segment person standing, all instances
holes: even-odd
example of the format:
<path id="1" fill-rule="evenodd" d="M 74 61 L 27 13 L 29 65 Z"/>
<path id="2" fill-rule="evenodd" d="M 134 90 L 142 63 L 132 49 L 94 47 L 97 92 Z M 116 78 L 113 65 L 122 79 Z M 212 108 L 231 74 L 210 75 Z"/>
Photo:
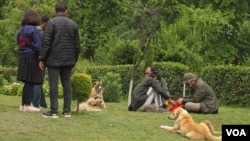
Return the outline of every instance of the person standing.
<path id="1" fill-rule="evenodd" d="M 39 60 L 38 59 L 39 51 L 41 47 L 41 41 L 39 33 L 36 27 L 40 24 L 40 17 L 38 13 L 32 10 L 27 10 L 24 15 L 21 24 L 21 26 L 18 31 L 17 37 L 17 41 L 19 48 L 19 58 L 18 67 L 17 80 L 20 81 L 24 82 L 23 90 L 22 95 L 22 103 L 19 107 L 20 112 L 21 111 L 29 111 L 33 112 L 36 111 L 40 111 L 40 109 L 33 106 L 32 101 L 32 95 L 33 89 L 35 84 L 41 84 L 43 81 L 42 75 L 42 71 L 39 67 L 38 64 Z"/>
<path id="2" fill-rule="evenodd" d="M 197 76 L 192 73 L 185 73 L 183 77 L 183 84 L 184 84 L 189 88 L 191 89 L 191 94 L 186 96 L 182 98 L 178 98 L 175 102 L 179 104 L 183 104 L 185 109 L 190 112 L 206 114 L 217 114 L 218 112 L 218 104 L 216 95 L 212 88 L 205 82 L 201 79 L 196 77 Z"/>
<path id="3" fill-rule="evenodd" d="M 80 48 L 80 42 L 79 38 L 78 27 L 76 23 L 71 19 L 66 16 L 67 12 L 67 5 L 63 3 L 59 2 L 55 6 L 55 12 L 56 12 L 55 16 L 48 21 L 46 27 L 44 31 L 42 42 L 42 46 L 39 58 L 39 65 L 43 70 L 46 65 L 48 72 L 49 85 L 50 105 L 50 111 L 42 114 L 43 117 L 50 118 L 58 118 L 58 82 L 60 77 L 63 88 L 63 100 L 64 98 L 62 117 L 70 117 L 71 107 L 72 92 L 71 87 L 70 77 L 71 75 L 72 69 L 75 65 L 78 59 Z"/>
<path id="4" fill-rule="evenodd" d="M 37 84 L 39 85 L 35 85 L 33 91 L 32 102 L 35 107 L 40 108 L 40 107 L 47 108 L 47 104 L 45 98 L 45 96 L 43 92 L 42 84 Z M 45 30 L 46 24 L 49 19 L 47 16 L 41 16 L 41 22 L 37 28 L 39 32 L 41 40 L 42 40 L 43 32 L 44 28 Z M 44 79 L 45 74 L 45 70 L 44 68 L 42 72 L 43 77 Z"/>

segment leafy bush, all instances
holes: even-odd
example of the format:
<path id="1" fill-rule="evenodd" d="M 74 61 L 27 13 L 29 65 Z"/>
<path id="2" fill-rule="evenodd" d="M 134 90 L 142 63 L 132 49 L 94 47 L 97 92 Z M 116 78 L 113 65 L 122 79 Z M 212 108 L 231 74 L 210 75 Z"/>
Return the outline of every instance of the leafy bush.
<path id="1" fill-rule="evenodd" d="M 2 74 L 0 74 L 0 86 L 4 85 L 3 84 L 4 78 Z"/>
<path id="2" fill-rule="evenodd" d="M 86 74 L 81 73 L 77 73 L 75 74 L 71 77 L 72 89 L 72 98 L 73 100 L 77 100 L 78 104 L 79 103 L 87 99 L 91 91 L 92 85 L 92 83 L 91 76 Z"/>
<path id="3" fill-rule="evenodd" d="M 15 96 L 13 95 L 18 95 L 18 92 L 21 87 L 21 84 L 19 83 L 13 83 L 9 85 L 5 85 L 3 89 L 3 93 L 6 95 L 10 95 Z"/>
<path id="4" fill-rule="evenodd" d="M 3 68 L 0 70 L 4 78 L 5 79 L 9 82 L 14 82 L 16 79 L 17 72 L 17 68 Z"/>
<path id="5" fill-rule="evenodd" d="M 122 94 L 122 88 L 121 79 L 119 73 L 108 72 L 104 77 L 100 77 L 101 81 L 104 82 L 104 90 L 103 95 L 104 101 L 109 102 L 120 102 L 120 98 Z"/>

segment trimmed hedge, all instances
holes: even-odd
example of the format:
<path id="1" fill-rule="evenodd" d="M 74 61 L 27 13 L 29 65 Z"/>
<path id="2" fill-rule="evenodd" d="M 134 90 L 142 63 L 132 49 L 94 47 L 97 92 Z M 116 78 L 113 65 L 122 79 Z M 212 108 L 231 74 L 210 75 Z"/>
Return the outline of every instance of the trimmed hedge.
<path id="1" fill-rule="evenodd" d="M 219 100 L 219 104 L 224 105 L 238 105 L 244 107 L 250 107 L 250 93 L 249 95 L 250 88 L 249 86 L 250 82 L 250 67 L 244 66 L 236 66 L 228 65 L 224 66 L 220 65 L 221 66 L 208 66 L 200 70 L 195 70 L 194 73 L 208 83 L 213 88 L 217 95 Z M 106 77 L 107 73 L 111 72 L 115 74 L 119 74 L 121 87 L 122 95 L 123 98 L 127 98 L 128 94 L 131 74 L 132 65 L 118 65 L 114 66 L 86 66 L 84 70 L 80 69 L 74 71 L 73 74 L 78 73 L 84 73 L 91 76 L 93 82 L 101 78 Z M 187 72 L 188 70 L 186 66 L 182 64 L 170 62 L 159 62 L 151 64 L 156 67 L 168 84 L 169 92 L 175 97 L 173 98 L 181 97 L 183 92 L 183 88 L 182 79 L 184 72 Z M 16 68 L 1 68 L 0 73 L 4 79 L 12 80 L 11 77 L 15 77 Z M 133 85 L 135 86 L 145 75 L 144 72 L 146 66 L 143 64 L 141 64 L 136 71 L 135 78 Z M 16 94 L 17 92 L 10 91 L 10 95 Z M 104 81 L 105 85 L 108 84 Z M 3 90 L 4 86 L 1 87 Z M 185 93 L 188 94 L 188 92 Z"/>
<path id="2" fill-rule="evenodd" d="M 250 80 L 250 67 L 244 66 L 231 66 L 233 65 L 224 66 L 220 65 L 222 66 L 214 66 L 206 67 L 202 70 L 201 77 L 209 84 L 210 84 L 216 93 L 221 105 L 238 105 L 244 107 L 249 107 L 250 105 L 250 86 L 249 88 Z"/>

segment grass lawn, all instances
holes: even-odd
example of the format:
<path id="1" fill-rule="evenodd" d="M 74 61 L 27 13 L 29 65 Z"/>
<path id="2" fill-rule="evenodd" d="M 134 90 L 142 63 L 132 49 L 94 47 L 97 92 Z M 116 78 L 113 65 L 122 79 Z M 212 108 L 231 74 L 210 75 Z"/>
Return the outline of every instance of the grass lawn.
<path id="1" fill-rule="evenodd" d="M 41 116 L 41 113 L 50 110 L 48 109 L 43 109 L 39 112 L 22 112 L 18 110 L 22 98 L 18 96 L 8 96 L 0 94 L 0 113 L 1 111 L 0 120 L 0 141 L 78 141 L 89 141 L 87 140 L 96 141 L 192 141 L 174 133 L 172 133 L 160 128 L 160 125 L 173 125 L 174 121 L 167 120 L 168 113 L 157 113 L 135 112 L 131 112 L 127 111 L 127 100 L 120 103 L 106 103 L 107 109 L 101 112 L 90 112 L 72 113 L 71 118 L 48 119 Z M 219 114 L 211 115 L 195 114 L 191 114 L 196 122 L 199 122 L 205 119 L 207 119 L 211 121 L 215 127 L 215 130 L 221 131 L 221 124 L 250 124 L 250 109 L 248 108 L 231 107 L 221 106 L 219 110 Z M 62 98 L 59 102 L 60 107 L 58 112 L 62 113 Z M 75 109 L 76 102 L 72 101 L 72 109 Z M 49 100 L 47 97 L 47 102 L 49 105 Z"/>

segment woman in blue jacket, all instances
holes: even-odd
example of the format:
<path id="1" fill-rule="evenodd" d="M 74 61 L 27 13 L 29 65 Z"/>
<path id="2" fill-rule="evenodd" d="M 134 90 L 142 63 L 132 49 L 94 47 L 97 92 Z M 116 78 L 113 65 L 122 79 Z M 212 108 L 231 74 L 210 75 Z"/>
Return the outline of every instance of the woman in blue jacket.
<path id="1" fill-rule="evenodd" d="M 36 27 L 40 24 L 40 17 L 38 13 L 32 10 L 27 10 L 24 15 L 21 24 L 21 26 L 18 31 L 17 37 L 17 41 L 19 48 L 19 55 L 18 70 L 17 79 L 18 81 L 22 81 L 24 83 L 22 95 L 22 103 L 19 108 L 19 110 L 24 111 L 40 111 L 40 109 L 33 106 L 32 102 L 32 95 L 33 89 L 35 84 L 42 84 L 43 80 L 42 74 L 42 70 L 39 68 L 38 61 L 38 57 L 41 45 L 41 41 L 39 33 Z"/>

